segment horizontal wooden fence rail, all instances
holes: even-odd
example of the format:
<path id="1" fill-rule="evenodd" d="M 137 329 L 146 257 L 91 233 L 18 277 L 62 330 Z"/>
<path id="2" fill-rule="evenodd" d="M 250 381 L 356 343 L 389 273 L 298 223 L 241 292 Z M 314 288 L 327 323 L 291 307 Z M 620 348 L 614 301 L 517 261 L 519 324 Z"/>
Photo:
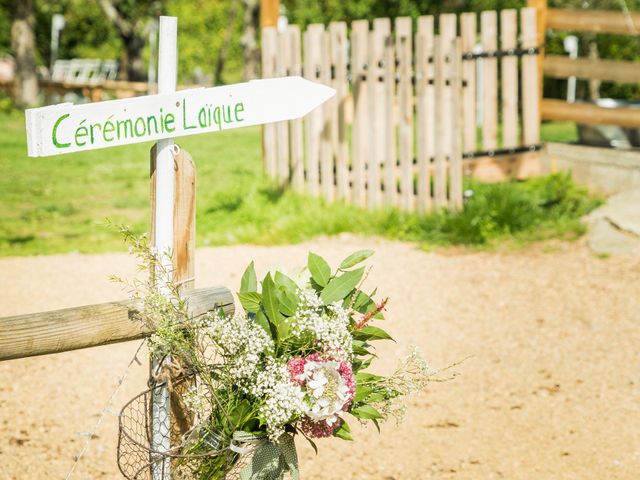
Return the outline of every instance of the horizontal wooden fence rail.
<path id="1" fill-rule="evenodd" d="M 140 304 L 127 300 L 65 309 L 39 313 L 0 318 L 0 361 L 61 352 L 138 339 L 152 334 L 137 321 L 132 319 L 135 312 L 141 308 Z M 193 290 L 184 295 L 190 316 L 197 317 L 221 307 L 227 314 L 234 314 L 234 303 L 232 293 L 226 287 L 210 287 Z"/>
<path id="2" fill-rule="evenodd" d="M 562 100 L 552 99 L 543 99 L 541 108 L 542 117 L 550 120 L 569 121 L 573 122 L 597 125 L 616 125 L 626 127 L 640 128 L 640 109 L 620 107 L 621 108 L 606 108 L 594 104 L 582 103 L 568 103 Z"/>
<path id="3" fill-rule="evenodd" d="M 545 76 L 555 78 L 567 78 L 573 76 L 582 79 L 593 79 L 605 81 L 625 83 L 637 83 L 640 79 L 640 62 L 613 60 L 606 60 L 587 58 L 581 58 L 571 59 L 566 56 L 550 55 L 546 55 L 544 59 L 544 72 Z"/>
<path id="4" fill-rule="evenodd" d="M 480 178 L 502 179 L 509 175 L 521 177 L 537 173 L 537 147 L 539 143 L 539 107 L 537 69 L 538 46 L 535 8 L 482 12 L 434 16 L 387 18 L 354 21 L 349 27 L 345 22 L 309 25 L 303 33 L 297 25 L 291 25 L 282 31 L 266 27 L 262 34 L 262 64 L 264 77 L 301 74 L 310 80 L 325 83 L 336 89 L 336 96 L 303 120 L 264 127 L 263 133 L 263 156 L 265 172 L 281 185 L 290 185 L 294 190 L 371 209 L 393 207 L 408 211 L 427 212 L 435 208 L 461 208 L 463 196 L 463 175 L 469 172 Z M 475 157 L 482 157 L 483 161 L 471 162 Z"/>
<path id="5" fill-rule="evenodd" d="M 564 30 L 578 32 L 604 33 L 615 34 L 637 34 L 640 30 L 640 13 L 636 12 L 629 12 L 583 9 L 548 9 L 546 19 L 546 27 L 550 29 Z"/>

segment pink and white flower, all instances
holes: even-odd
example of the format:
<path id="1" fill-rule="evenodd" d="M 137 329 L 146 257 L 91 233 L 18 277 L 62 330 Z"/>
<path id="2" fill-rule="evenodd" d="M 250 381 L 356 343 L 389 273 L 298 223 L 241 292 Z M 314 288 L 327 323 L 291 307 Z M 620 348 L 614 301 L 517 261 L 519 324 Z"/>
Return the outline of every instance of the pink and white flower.
<path id="1" fill-rule="evenodd" d="M 309 435 L 315 437 L 332 435 L 341 423 L 339 413 L 346 410 L 353 400 L 355 393 L 355 381 L 351 366 L 348 362 L 339 360 L 316 353 L 305 357 L 295 358 L 289 361 L 288 368 L 292 381 L 300 385 L 305 393 L 305 408 L 303 412 L 306 417 L 301 424 L 303 431 Z"/>

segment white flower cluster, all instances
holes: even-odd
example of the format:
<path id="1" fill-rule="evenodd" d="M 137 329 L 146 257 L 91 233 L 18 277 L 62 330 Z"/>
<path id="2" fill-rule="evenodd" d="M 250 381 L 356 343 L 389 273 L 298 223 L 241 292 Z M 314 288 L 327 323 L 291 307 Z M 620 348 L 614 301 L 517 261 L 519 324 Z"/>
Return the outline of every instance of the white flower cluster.
<path id="1" fill-rule="evenodd" d="M 262 327 L 248 320 L 242 314 L 231 317 L 215 313 L 205 318 L 205 333 L 221 351 L 225 358 L 225 365 L 231 375 L 239 380 L 248 379 L 255 375 L 256 369 L 264 353 L 273 350 L 274 346 L 273 340 Z"/>
<path id="2" fill-rule="evenodd" d="M 338 302 L 328 305 L 328 312 L 323 311 L 323 302 L 312 288 L 298 290 L 300 301 L 296 314 L 288 319 L 291 325 L 291 332 L 294 336 L 301 337 L 309 334 L 313 336 L 323 351 L 329 353 L 334 357 L 341 360 L 350 360 L 352 353 L 352 337 L 348 329 L 349 323 L 349 312 Z"/>
<path id="3" fill-rule="evenodd" d="M 246 384 L 249 393 L 255 397 L 263 399 L 263 403 L 259 408 L 259 412 L 262 419 L 266 424 L 269 438 L 275 441 L 284 433 L 283 425 L 302 413 L 306 406 L 304 402 L 304 394 L 300 386 L 290 380 L 286 364 L 278 362 L 271 357 L 267 357 L 263 368 L 250 380 Z"/>
<path id="4" fill-rule="evenodd" d="M 318 362 L 309 360 L 305 363 L 303 373 L 297 378 L 306 383 L 308 394 L 306 401 L 305 415 L 315 420 L 325 420 L 329 426 L 333 425 L 339 418 L 337 414 L 341 411 L 346 403 L 350 400 L 349 393 L 349 388 L 344 379 L 339 373 L 340 363 L 333 361 Z"/>

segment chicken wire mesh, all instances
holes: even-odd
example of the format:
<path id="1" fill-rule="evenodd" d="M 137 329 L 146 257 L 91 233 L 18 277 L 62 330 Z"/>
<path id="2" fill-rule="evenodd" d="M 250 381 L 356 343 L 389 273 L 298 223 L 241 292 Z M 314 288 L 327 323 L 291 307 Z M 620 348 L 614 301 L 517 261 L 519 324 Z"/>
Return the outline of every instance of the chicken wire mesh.
<path id="1" fill-rule="evenodd" d="M 176 415 L 175 411 L 184 412 L 183 408 L 172 409 L 170 427 L 156 432 L 155 443 L 163 443 L 158 441 L 158 434 L 170 442 L 171 448 L 166 451 L 158 451 L 153 448 L 153 427 L 152 414 L 154 391 L 167 387 L 163 384 L 146 390 L 129 401 L 121 410 L 119 420 L 119 433 L 117 451 L 117 462 L 120 471 L 127 480 L 149 480 L 170 478 L 176 480 L 213 479 L 235 480 L 240 478 L 240 472 L 250 460 L 254 449 L 252 445 L 223 446 L 221 436 L 204 428 L 199 428 L 199 421 L 191 415 Z M 172 404 L 178 404 L 184 391 L 195 381 L 193 376 L 171 385 Z M 207 447 L 195 453 L 189 453 L 194 440 Z"/>

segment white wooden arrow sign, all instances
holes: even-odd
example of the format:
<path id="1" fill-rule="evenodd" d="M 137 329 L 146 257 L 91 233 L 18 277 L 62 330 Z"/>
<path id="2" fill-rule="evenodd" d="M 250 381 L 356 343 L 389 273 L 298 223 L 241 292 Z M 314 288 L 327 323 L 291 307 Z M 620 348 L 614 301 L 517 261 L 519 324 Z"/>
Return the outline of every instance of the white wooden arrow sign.
<path id="1" fill-rule="evenodd" d="M 298 77 L 285 77 L 258 80 L 221 87 L 191 89 L 169 94 L 147 96 L 79 105 L 63 104 L 26 110 L 26 120 L 28 155 L 33 157 L 54 155 L 183 136 L 294 119 L 303 116 L 333 96 L 335 92 L 333 88 Z"/>

